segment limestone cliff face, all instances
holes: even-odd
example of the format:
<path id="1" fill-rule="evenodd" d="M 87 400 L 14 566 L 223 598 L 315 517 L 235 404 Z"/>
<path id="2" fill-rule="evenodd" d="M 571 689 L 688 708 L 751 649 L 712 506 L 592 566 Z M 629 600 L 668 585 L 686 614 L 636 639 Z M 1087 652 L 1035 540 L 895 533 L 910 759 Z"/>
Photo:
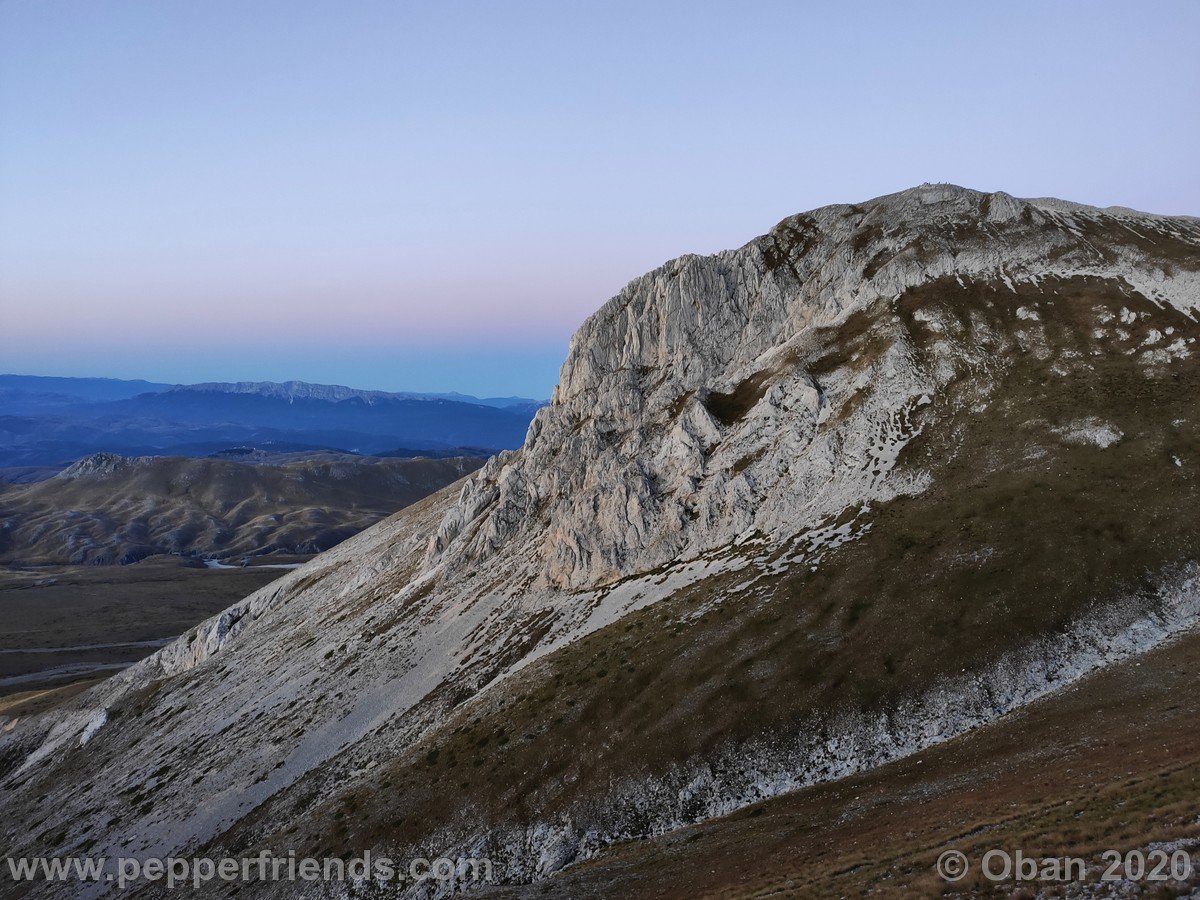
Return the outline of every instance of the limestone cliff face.
<path id="1" fill-rule="evenodd" d="M 1058 277 L 1100 276 L 1188 310 L 1200 302 L 1195 243 L 1200 229 L 1195 220 L 1170 219 L 1124 210 L 1100 210 L 1052 200 L 1024 200 L 945 185 L 928 185 L 858 205 L 838 205 L 791 217 L 736 251 L 677 259 L 633 281 L 583 325 L 572 341 L 551 405 L 537 413 L 522 452 L 497 458 L 472 481 L 431 541 L 425 562 L 475 561 L 517 541 L 539 563 L 538 580 L 561 589 L 591 586 L 726 544 L 750 528 L 778 539 L 830 513 L 855 490 L 868 500 L 880 479 L 860 477 L 873 441 L 880 437 L 891 454 L 907 435 L 891 417 L 936 390 L 936 374 L 918 372 L 900 347 L 858 376 L 873 382 L 873 402 L 817 436 L 817 424 L 860 386 L 824 382 L 796 363 L 810 353 L 821 329 L 873 304 L 943 277 L 1014 285 Z"/>
<path id="2" fill-rule="evenodd" d="M 1200 221 L 929 185 L 857 205 L 832 206 L 790 218 L 738 250 L 678 259 L 634 281 L 586 322 L 573 341 L 551 404 L 537 413 L 522 449 L 496 456 L 474 475 L 341 544 L 52 714 L 9 723 L 0 732 L 0 819 L 10 851 L 49 856 L 86 843 L 94 854 L 175 856 L 197 848 L 308 847 L 426 846 L 512 850 L 514 879 L 540 877 L 601 847 L 892 758 L 984 721 L 1115 658 L 1138 652 L 1196 620 L 1194 570 L 1163 580 L 1162 596 L 1125 598 L 1115 574 L 1097 597 L 1083 575 L 1030 601 L 1024 583 L 1002 581 L 1022 561 L 1023 520 L 974 546 L 972 528 L 1072 473 L 1124 460 L 1147 481 L 1111 499 L 1174 525 L 1143 547 L 1107 546 L 1105 560 L 1129 552 L 1129 573 L 1153 549 L 1162 568 L 1199 559 L 1171 505 L 1192 496 L 1186 457 L 1198 355 Z M 1019 485 L 978 512 L 946 492 L 984 492 L 993 472 Z M 929 517 L 962 514 L 965 524 L 925 548 L 914 534 Z M 960 578 L 914 599 L 905 565 Z M 329 834 L 348 797 L 375 831 Z M 1071 631 L 1088 602 L 1123 598 L 1120 615 L 1096 616 Z M 962 585 L 1008 584 L 990 603 L 964 604 Z M 419 811 L 420 824 L 390 832 L 397 805 Z M 896 637 L 896 624 L 928 615 L 929 631 Z M 1056 399 L 1071 385 L 1084 385 L 1078 412 Z M 1012 561 L 982 580 L 977 567 L 1008 552 Z M 1137 401 L 1112 422 L 1108 406 L 1131 392 Z M 1104 537 L 1082 528 L 1081 551 Z M 926 653 L 906 669 L 894 656 Z"/>

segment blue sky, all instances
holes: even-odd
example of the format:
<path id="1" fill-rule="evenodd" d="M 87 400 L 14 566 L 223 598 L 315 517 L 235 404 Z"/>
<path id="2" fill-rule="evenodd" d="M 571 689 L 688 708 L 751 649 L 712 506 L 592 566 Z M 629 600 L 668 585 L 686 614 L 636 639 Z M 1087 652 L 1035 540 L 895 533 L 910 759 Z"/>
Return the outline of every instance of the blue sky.
<path id="1" fill-rule="evenodd" d="M 828 203 L 857 201 L 927 181 L 1200 215 L 1200 2 L 823 3 L 313 2 L 306 0 L 0 0 L 0 371 L 181 381 L 297 378 L 375 388 L 547 396 L 574 328 L 628 280 L 674 256 L 740 245 L 787 215 Z"/>

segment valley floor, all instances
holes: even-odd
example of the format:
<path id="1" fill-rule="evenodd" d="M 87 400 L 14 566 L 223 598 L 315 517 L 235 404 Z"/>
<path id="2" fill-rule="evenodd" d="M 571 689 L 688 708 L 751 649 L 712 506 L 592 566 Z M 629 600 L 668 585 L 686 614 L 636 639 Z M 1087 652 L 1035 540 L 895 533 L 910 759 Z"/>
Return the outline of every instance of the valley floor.
<path id="1" fill-rule="evenodd" d="M 0 714 L 34 711 L 27 704 L 42 708 L 65 699 L 78 690 L 143 658 L 190 627 L 211 616 L 284 573 L 279 568 L 259 567 L 220 569 L 205 568 L 200 562 L 169 557 L 153 557 L 131 566 L 60 566 L 0 569 Z"/>
<path id="2" fill-rule="evenodd" d="M 815 787 L 649 841 L 624 844 L 532 887 L 497 890 L 492 896 L 584 897 L 977 896 L 1181 896 L 1200 886 L 1197 874 L 1186 882 L 1127 879 L 1119 868 L 1116 881 L 1100 881 L 1109 866 L 1104 850 L 1187 852 L 1195 869 L 1200 863 L 1200 695 L 1195 689 L 1200 668 L 1200 634 L 1192 633 L 1175 643 L 1104 672 L 977 731 L 863 775 Z M 1079 857 L 1086 861 L 1085 882 L 990 880 L 979 872 L 984 854 L 994 849 L 1035 858 Z M 949 884 L 934 871 L 938 856 L 949 848 L 964 852 L 971 868 L 962 880 Z"/>

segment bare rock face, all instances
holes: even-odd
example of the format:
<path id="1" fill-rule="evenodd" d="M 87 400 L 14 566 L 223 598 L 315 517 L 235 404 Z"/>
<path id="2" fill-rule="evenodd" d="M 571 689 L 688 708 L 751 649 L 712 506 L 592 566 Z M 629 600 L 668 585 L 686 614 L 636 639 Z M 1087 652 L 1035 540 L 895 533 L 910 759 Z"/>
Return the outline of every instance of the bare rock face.
<path id="1" fill-rule="evenodd" d="M 877 765 L 982 723 L 1112 661 L 1140 652 L 1196 622 L 1200 536 L 1183 510 L 1200 499 L 1191 475 L 1199 409 L 1200 221 L 927 185 L 894 195 L 791 217 L 737 251 L 678 259 L 634 281 L 586 322 L 574 338 L 551 404 L 537 413 L 522 449 L 496 456 L 474 475 L 330 550 L 55 713 L 0 725 L 1 821 L 9 851 L 47 855 L 83 845 L 109 856 L 274 849 L 491 852 L 510 881 L 537 880 L 616 841 L 655 833 L 810 783 Z"/>
<path id="2" fill-rule="evenodd" d="M 858 206 L 833 206 L 789 218 L 737 251 L 680 258 L 634 281 L 584 324 L 573 340 L 551 405 L 538 413 L 520 455 L 497 459 L 469 486 L 430 544 L 425 565 L 485 558 L 516 540 L 540 563 L 539 582 L 564 589 L 594 585 L 726 544 L 749 529 L 780 539 L 850 503 L 906 487 L 880 483 L 884 469 L 861 469 L 871 452 L 882 452 L 883 467 L 910 435 L 889 417 L 937 391 L 936 373 L 918 372 L 901 341 L 850 385 L 815 378 L 798 364 L 822 330 L 852 313 L 939 278 L 1033 284 L 1048 278 L 1104 277 L 1188 310 L 1200 302 L 1196 277 L 1196 222 L 980 193 L 948 185 L 928 185 Z M 873 402 L 817 433 L 817 424 L 869 381 Z M 887 450 L 869 449 L 877 438 Z"/>

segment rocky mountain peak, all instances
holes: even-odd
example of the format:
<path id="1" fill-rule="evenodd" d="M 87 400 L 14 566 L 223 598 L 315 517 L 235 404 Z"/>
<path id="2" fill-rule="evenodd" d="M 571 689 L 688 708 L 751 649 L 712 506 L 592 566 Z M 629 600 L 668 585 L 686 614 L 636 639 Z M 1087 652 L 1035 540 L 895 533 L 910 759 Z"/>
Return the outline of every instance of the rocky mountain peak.
<path id="1" fill-rule="evenodd" d="M 828 206 L 790 217 L 740 248 L 708 256 L 684 255 L 633 281 L 584 323 L 572 340 L 551 405 L 537 414 L 520 455 L 498 457 L 473 479 L 428 545 L 426 566 L 475 560 L 524 535 L 545 579 L 560 586 L 584 587 L 725 544 L 749 528 L 778 536 L 801 525 L 797 510 L 808 509 L 814 519 L 830 513 L 811 475 L 834 468 L 829 459 L 796 467 L 795 456 L 824 453 L 829 441 L 813 441 L 817 421 L 828 415 L 835 388 L 796 363 L 810 353 L 815 335 L 878 303 L 895 302 L 916 287 L 946 279 L 1004 286 L 1013 293 L 1048 279 L 1103 278 L 1152 300 L 1191 311 L 1200 301 L 1196 248 L 1200 227 L 1195 220 L 986 193 L 946 184 L 928 184 L 859 204 Z M 937 385 L 895 353 L 866 373 L 895 385 L 900 395 L 885 398 L 890 409 L 932 394 Z M 854 428 L 871 428 L 883 410 L 866 408 Z"/>

